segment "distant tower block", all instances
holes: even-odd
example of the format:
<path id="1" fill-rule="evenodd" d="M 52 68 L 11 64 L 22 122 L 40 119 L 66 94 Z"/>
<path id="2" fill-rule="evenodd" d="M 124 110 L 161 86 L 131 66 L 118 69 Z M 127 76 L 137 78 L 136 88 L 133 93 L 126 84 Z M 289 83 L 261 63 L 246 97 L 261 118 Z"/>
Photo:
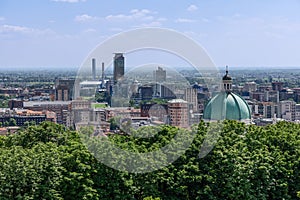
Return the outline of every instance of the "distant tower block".
<path id="1" fill-rule="evenodd" d="M 123 53 L 115 53 L 114 60 L 113 65 L 114 63 L 114 69 L 113 73 L 114 83 L 115 83 L 121 78 L 124 76 L 124 69 L 125 71 L 124 62 L 124 58 Z"/>
<path id="2" fill-rule="evenodd" d="M 166 81 L 166 70 L 165 70 L 162 68 L 158 66 L 158 69 L 153 72 L 154 77 L 155 81 L 160 83 Z"/>
<path id="3" fill-rule="evenodd" d="M 94 57 L 92 60 L 92 77 L 94 81 L 96 78 L 96 60 Z"/>
<path id="4" fill-rule="evenodd" d="M 102 62 L 102 81 L 104 81 L 104 62 Z"/>

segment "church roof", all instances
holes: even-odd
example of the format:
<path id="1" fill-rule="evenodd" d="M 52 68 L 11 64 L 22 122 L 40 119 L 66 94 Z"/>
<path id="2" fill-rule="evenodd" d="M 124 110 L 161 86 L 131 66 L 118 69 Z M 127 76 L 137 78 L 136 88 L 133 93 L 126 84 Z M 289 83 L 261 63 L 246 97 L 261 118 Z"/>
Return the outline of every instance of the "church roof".
<path id="1" fill-rule="evenodd" d="M 203 118 L 207 120 L 223 120 L 227 119 L 230 120 L 242 120 L 251 119 L 251 114 L 250 109 L 248 105 L 243 98 L 238 95 L 228 91 L 222 91 L 217 95 L 210 100 L 206 106 L 204 111 Z"/>

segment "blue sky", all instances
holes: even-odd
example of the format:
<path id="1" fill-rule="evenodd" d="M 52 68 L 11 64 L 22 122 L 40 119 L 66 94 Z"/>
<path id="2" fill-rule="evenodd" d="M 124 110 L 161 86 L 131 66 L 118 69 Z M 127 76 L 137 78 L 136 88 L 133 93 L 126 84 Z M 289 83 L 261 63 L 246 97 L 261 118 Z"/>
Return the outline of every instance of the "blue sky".
<path id="1" fill-rule="evenodd" d="M 157 27 L 173 29 L 187 35 L 204 47 L 217 66 L 252 67 L 296 67 L 300 66 L 300 0 L 294 0 L 203 0 L 199 1 L 157 0 L 146 1 L 136 0 L 125 1 L 117 0 L 104 1 L 96 0 L 0 0 L 0 69 L 8 66 L 17 67 L 79 67 L 91 50 L 104 40 L 113 35 L 124 31 L 140 27 Z"/>

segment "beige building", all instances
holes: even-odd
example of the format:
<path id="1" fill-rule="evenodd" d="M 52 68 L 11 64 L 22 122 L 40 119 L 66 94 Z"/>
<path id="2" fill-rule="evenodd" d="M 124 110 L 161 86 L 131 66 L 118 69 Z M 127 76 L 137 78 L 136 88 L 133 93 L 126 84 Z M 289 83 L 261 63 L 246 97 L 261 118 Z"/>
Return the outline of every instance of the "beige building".
<path id="1" fill-rule="evenodd" d="M 65 111 L 69 111 L 71 103 L 71 101 L 31 101 L 27 102 L 24 102 L 23 105 L 24 108 L 27 109 L 34 111 L 42 111 L 46 110 L 50 111 L 55 112 L 56 116 L 56 121 L 57 123 L 67 125 L 65 120 L 67 112 Z"/>
<path id="2" fill-rule="evenodd" d="M 291 121 L 295 121 L 296 107 L 296 102 L 292 101 L 282 101 L 279 103 L 279 107 L 278 109 L 279 113 L 279 117 L 285 120 Z"/>
<path id="3" fill-rule="evenodd" d="M 190 105 L 191 103 L 193 110 L 192 108 L 193 112 L 197 112 L 198 110 L 198 102 L 197 93 L 197 89 L 193 88 L 188 88 L 184 90 L 184 100 L 188 102 Z"/>
<path id="4" fill-rule="evenodd" d="M 257 84 L 254 82 L 248 82 L 246 83 L 245 83 L 243 87 L 243 91 L 251 92 L 255 92 L 257 89 Z"/>
<path id="5" fill-rule="evenodd" d="M 300 121 L 300 104 L 296 104 L 295 109 L 295 119 L 296 121 Z"/>

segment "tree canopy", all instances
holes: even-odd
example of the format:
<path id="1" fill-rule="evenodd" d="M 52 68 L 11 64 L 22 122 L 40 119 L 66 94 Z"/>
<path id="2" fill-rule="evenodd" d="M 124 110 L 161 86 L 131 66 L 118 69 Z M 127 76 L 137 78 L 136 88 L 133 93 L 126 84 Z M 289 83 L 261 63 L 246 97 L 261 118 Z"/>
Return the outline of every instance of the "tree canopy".
<path id="1" fill-rule="evenodd" d="M 160 169 L 147 173 L 131 173 L 113 169 L 98 161 L 82 142 L 82 137 L 76 132 L 68 129 L 61 125 L 45 122 L 38 125 L 29 125 L 15 134 L 0 137 L 0 199 L 135 199 L 148 200 L 171 199 L 290 199 L 298 199 L 300 190 L 300 124 L 282 122 L 264 127 L 249 125 L 234 121 L 225 121 L 217 142 L 212 151 L 202 158 L 199 157 L 199 151 L 207 132 L 208 124 L 201 122 L 193 129 L 197 134 L 187 150 L 174 162 Z M 150 152 L 161 148 L 170 143 L 178 132 L 179 128 L 164 126 L 156 134 L 149 138 L 132 135 L 114 135 L 107 137 L 111 142 L 130 152 Z M 91 134 L 87 134 L 83 137 L 94 137 L 92 142 L 101 146 L 102 137 L 96 137 Z M 134 134 L 141 134 L 150 133 L 154 127 L 144 127 Z"/>

